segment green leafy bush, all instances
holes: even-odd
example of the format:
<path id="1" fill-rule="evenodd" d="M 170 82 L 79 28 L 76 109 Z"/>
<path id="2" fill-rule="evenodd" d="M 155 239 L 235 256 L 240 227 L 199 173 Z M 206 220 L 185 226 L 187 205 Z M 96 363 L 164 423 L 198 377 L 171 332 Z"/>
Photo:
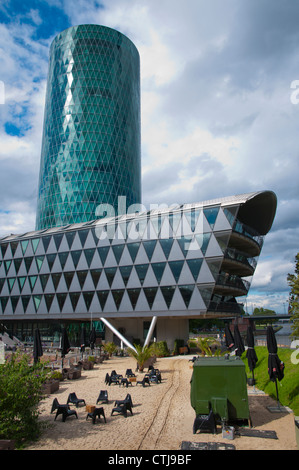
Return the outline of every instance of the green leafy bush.
<path id="1" fill-rule="evenodd" d="M 38 437 L 40 430 L 38 419 L 39 414 L 38 409 L 38 404 L 41 398 L 41 394 L 42 386 L 46 379 L 49 373 L 48 369 L 44 367 L 44 364 L 38 363 L 34 365 L 30 365 L 30 357 L 25 354 L 17 353 L 11 356 L 4 364 L 0 364 L 0 439 L 13 439 L 16 443 L 16 447 L 19 447 L 27 441 L 33 440 Z"/>

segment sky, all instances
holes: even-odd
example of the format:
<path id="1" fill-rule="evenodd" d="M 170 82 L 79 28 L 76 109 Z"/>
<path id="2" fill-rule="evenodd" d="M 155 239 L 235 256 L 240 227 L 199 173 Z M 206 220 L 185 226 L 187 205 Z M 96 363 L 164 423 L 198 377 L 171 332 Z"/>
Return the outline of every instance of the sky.
<path id="1" fill-rule="evenodd" d="M 116 29 L 130 38 L 139 50 L 141 65 L 142 203 L 148 208 L 153 204 L 189 203 L 261 190 L 274 190 L 278 200 L 277 213 L 271 230 L 266 237 L 246 302 L 247 310 L 251 314 L 256 306 L 271 309 L 279 313 L 287 313 L 289 289 L 286 275 L 295 271 L 295 256 L 299 251 L 299 145 L 297 140 L 299 123 L 299 3 L 292 0 L 224 0 L 77 0 L 0 0 L 0 237 L 11 233 L 20 234 L 34 230 L 45 95 L 50 44 L 58 33 L 71 26 L 88 23 L 104 25 Z"/>

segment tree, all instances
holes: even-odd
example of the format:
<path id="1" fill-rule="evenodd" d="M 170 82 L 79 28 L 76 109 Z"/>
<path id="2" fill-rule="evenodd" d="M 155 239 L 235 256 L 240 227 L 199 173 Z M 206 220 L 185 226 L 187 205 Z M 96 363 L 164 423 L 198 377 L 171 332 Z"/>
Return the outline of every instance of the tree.
<path id="1" fill-rule="evenodd" d="M 129 355 L 135 358 L 138 364 L 139 371 L 142 372 L 144 368 L 145 361 L 150 358 L 153 354 L 153 350 L 152 346 L 148 346 L 142 347 L 141 345 L 135 344 L 134 345 L 136 351 L 130 348 L 129 347 L 127 351 Z"/>
<path id="2" fill-rule="evenodd" d="M 263 320 L 262 316 L 271 316 L 271 315 L 275 316 L 276 314 L 275 310 L 265 309 L 263 307 L 259 308 L 256 307 L 253 312 L 254 315 L 256 316 L 260 316 L 262 320 L 258 320 L 256 323 L 260 324 L 258 325 L 269 324 L 275 322 L 275 319 L 265 319 Z"/>
<path id="3" fill-rule="evenodd" d="M 292 336 L 299 337 L 299 253 L 296 254 L 295 261 L 295 274 L 288 274 L 287 281 L 291 289 L 289 296 L 289 313 L 291 314 L 291 318 L 293 322 L 291 326 L 292 330 Z"/>

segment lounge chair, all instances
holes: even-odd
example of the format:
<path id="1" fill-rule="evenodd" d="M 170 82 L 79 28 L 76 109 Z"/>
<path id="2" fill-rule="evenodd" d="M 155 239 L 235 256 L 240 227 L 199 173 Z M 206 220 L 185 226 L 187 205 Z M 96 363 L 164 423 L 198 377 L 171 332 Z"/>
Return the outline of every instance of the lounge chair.
<path id="1" fill-rule="evenodd" d="M 149 376 L 144 376 L 143 380 L 142 381 L 138 381 L 137 380 L 136 385 L 138 384 L 142 384 L 143 387 L 145 387 L 147 383 L 150 387 L 150 381 Z"/>
<path id="2" fill-rule="evenodd" d="M 67 404 L 72 403 L 70 404 L 74 404 L 77 408 L 80 404 L 86 405 L 85 401 L 86 400 L 77 398 L 76 393 L 72 392 L 74 393 L 70 393 L 68 397 Z"/>
<path id="3" fill-rule="evenodd" d="M 129 403 L 132 408 L 133 406 L 133 404 L 132 399 L 130 394 L 127 394 L 124 400 L 116 400 L 115 402 L 115 406 L 117 406 L 125 403 Z"/>
<path id="4" fill-rule="evenodd" d="M 129 385 L 132 386 L 132 384 L 127 378 L 124 378 L 120 379 L 119 387 L 120 386 L 122 385 L 127 387 L 127 389 Z"/>
<path id="5" fill-rule="evenodd" d="M 115 370 L 114 369 L 111 373 L 111 377 L 117 377 L 119 379 L 123 378 L 123 375 L 121 374 L 117 374 Z"/>
<path id="6" fill-rule="evenodd" d="M 67 417 L 74 415 L 78 420 L 78 416 L 76 410 L 71 410 L 65 405 L 59 405 L 57 409 L 57 410 L 54 421 L 55 419 L 56 421 L 57 416 L 61 414 L 62 414 L 62 421 L 65 422 Z"/>
<path id="7" fill-rule="evenodd" d="M 96 403 L 97 405 L 99 402 L 104 403 L 108 403 L 108 394 L 107 390 L 101 390 L 97 400 Z"/>
<path id="8" fill-rule="evenodd" d="M 119 404 L 111 410 L 111 417 L 115 411 L 116 412 L 125 416 L 123 417 L 127 417 L 127 412 L 129 410 L 132 416 L 133 414 L 131 405 L 129 402 L 126 402 Z"/>
<path id="9" fill-rule="evenodd" d="M 96 421 L 96 417 L 98 417 L 100 421 L 100 417 L 103 416 L 104 418 L 105 424 L 106 422 L 106 420 L 104 411 L 103 407 L 99 407 L 101 408 L 95 408 L 95 410 L 94 411 L 87 414 L 86 419 L 87 420 L 88 418 L 92 418 L 92 421 L 94 425 Z"/>
<path id="10" fill-rule="evenodd" d="M 68 404 L 61 404 L 59 403 L 57 398 L 54 398 L 51 409 L 51 414 L 60 407 L 62 407 L 63 406 L 68 408 L 69 409 L 70 409 Z"/>
<path id="11" fill-rule="evenodd" d="M 133 377 L 137 376 L 132 372 L 132 369 L 127 369 L 125 375 L 127 377 Z"/>

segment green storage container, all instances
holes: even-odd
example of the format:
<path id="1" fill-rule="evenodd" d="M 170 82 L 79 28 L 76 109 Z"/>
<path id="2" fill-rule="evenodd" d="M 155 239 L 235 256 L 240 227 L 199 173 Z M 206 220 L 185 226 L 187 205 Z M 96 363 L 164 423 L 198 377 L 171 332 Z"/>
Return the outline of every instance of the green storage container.
<path id="1" fill-rule="evenodd" d="M 247 389 L 247 379 L 245 369 L 245 365 L 239 357 L 205 357 L 196 359 L 193 365 L 193 372 L 191 382 L 191 404 L 195 411 L 196 417 L 201 416 L 206 416 L 212 413 L 216 423 L 229 424 L 249 424 L 250 420 Z"/>

